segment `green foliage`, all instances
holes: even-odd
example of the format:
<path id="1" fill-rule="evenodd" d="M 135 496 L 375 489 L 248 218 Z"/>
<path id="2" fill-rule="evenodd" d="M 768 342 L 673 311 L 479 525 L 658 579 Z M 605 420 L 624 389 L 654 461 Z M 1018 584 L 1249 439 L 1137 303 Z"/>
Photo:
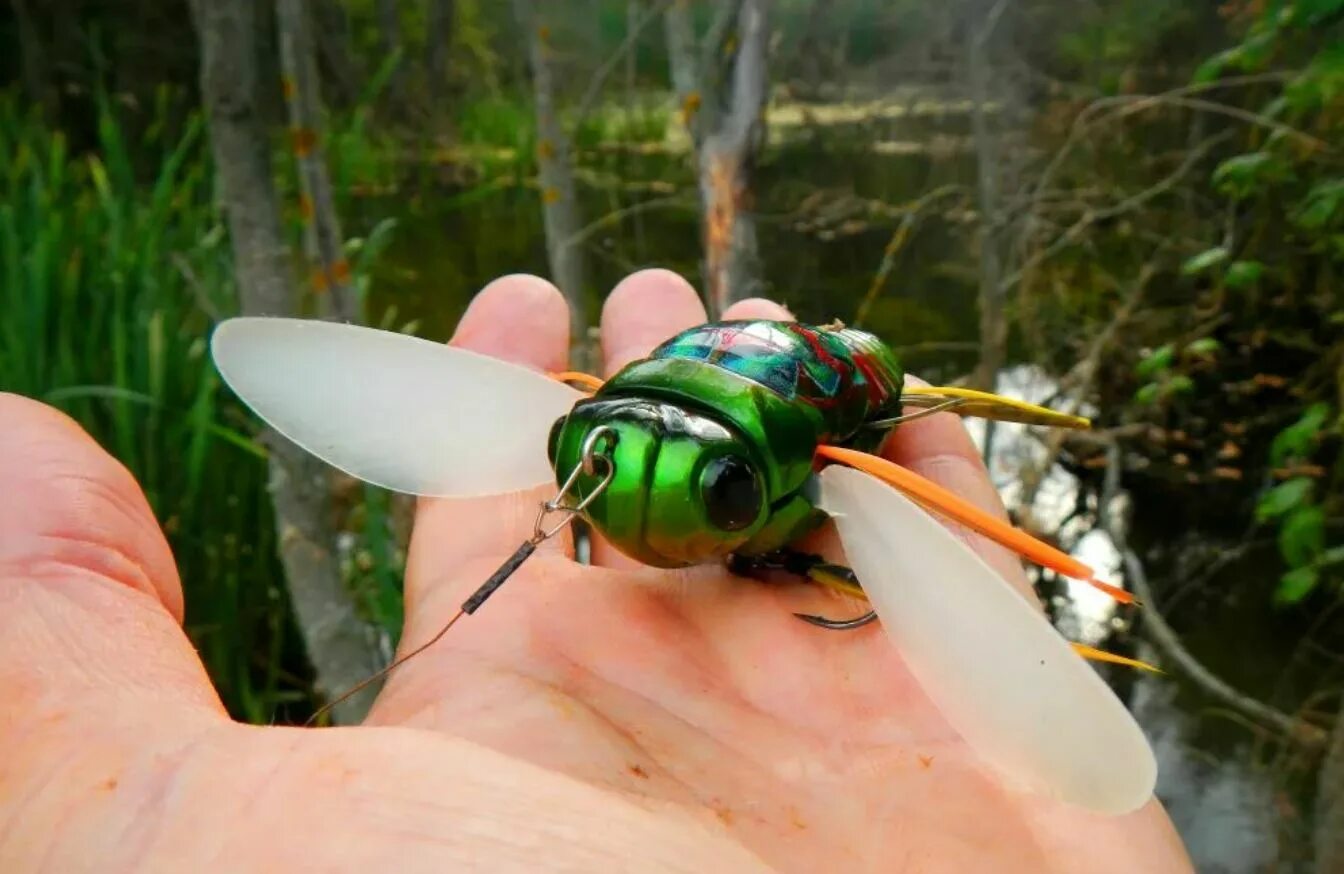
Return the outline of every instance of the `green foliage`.
<path id="1" fill-rule="evenodd" d="M 1205 272 L 1216 266 L 1225 262 L 1229 256 L 1228 250 L 1224 247 L 1219 246 L 1208 249 L 1186 260 L 1183 264 L 1181 269 L 1183 274 L 1189 276 L 1197 275 Z"/>
<path id="2" fill-rule="evenodd" d="M 1154 35 L 1180 28 L 1194 17 L 1189 5 L 1178 0 L 1120 0 L 1112 3 L 1087 5 L 1071 11 L 1075 18 L 1071 25 L 1057 36 L 1054 49 L 1061 61 L 1076 71 L 1074 75 L 1099 86 L 1107 93 L 1114 93 L 1120 90 L 1126 72 L 1151 49 Z"/>
<path id="3" fill-rule="evenodd" d="M 397 185 L 399 144 L 375 123 L 376 107 L 401 59 L 400 54 L 394 54 L 385 60 L 363 88 L 354 106 L 345 111 L 331 113 L 327 121 L 325 152 L 329 172 L 338 197 L 365 190 L 388 190 Z"/>
<path id="4" fill-rule="evenodd" d="M 1282 605 L 1296 603 L 1316 588 L 1320 581 L 1321 569 L 1331 563 L 1326 557 L 1327 514 L 1323 506 L 1316 501 L 1316 483 L 1307 477 L 1295 477 L 1277 485 L 1263 494 L 1255 510 L 1259 521 L 1277 521 L 1279 527 L 1277 539 L 1279 550 L 1287 569 L 1275 594 L 1275 602 Z"/>
<path id="5" fill-rule="evenodd" d="M 1199 363 L 1207 363 L 1215 360 L 1222 349 L 1221 343 L 1213 337 L 1202 337 L 1187 343 L 1178 353 L 1173 344 L 1166 344 L 1146 354 L 1134 367 L 1134 375 L 1145 381 L 1136 392 L 1133 399 L 1139 406 L 1151 406 L 1175 397 L 1192 395 L 1196 388 L 1195 382 L 1187 373 L 1181 372 L 1179 368 Z"/>
<path id="6" fill-rule="evenodd" d="M 1256 517 L 1261 521 L 1276 519 L 1304 506 L 1312 497 L 1314 486 L 1313 481 L 1306 477 L 1297 477 L 1281 483 L 1263 494 L 1256 508 Z"/>
<path id="7" fill-rule="evenodd" d="M 1334 178 L 1321 181 L 1312 186 L 1294 211 L 1293 220 L 1298 227 L 1306 231 L 1321 232 L 1337 228 L 1344 224 L 1344 178 Z"/>
<path id="8" fill-rule="evenodd" d="M 1279 529 L 1278 541 L 1281 554 L 1290 568 L 1297 568 L 1309 565 L 1324 550 L 1326 516 L 1322 507 L 1313 504 L 1299 507 L 1286 515 Z"/>
<path id="9" fill-rule="evenodd" d="M 1184 351 L 1189 357 L 1205 360 L 1212 360 L 1222 349 L 1222 344 L 1213 337 L 1204 337 L 1193 341 L 1186 346 Z"/>
<path id="10" fill-rule="evenodd" d="M 1175 348 L 1170 344 L 1166 344 L 1146 354 L 1135 367 L 1135 374 L 1142 378 L 1151 378 L 1169 369 L 1175 360 Z"/>
<path id="11" fill-rule="evenodd" d="M 1270 462 L 1275 465 L 1282 465 L 1292 458 L 1305 459 L 1310 457 L 1319 441 L 1325 432 L 1331 416 L 1331 406 L 1324 402 L 1317 402 L 1308 407 L 1295 422 L 1285 428 L 1274 437 L 1270 449 Z"/>
<path id="12" fill-rule="evenodd" d="M 283 674 L 282 653 L 292 647 L 279 579 L 264 463 L 249 436 L 248 420 L 230 399 L 207 358 L 206 338 L 215 313 L 228 313 L 232 294 L 228 246 L 212 200 L 213 185 L 200 118 L 194 114 L 178 125 L 165 114 L 134 149 L 158 169 L 151 179 L 137 177 L 126 136 L 109 101 L 98 100 L 98 152 L 91 155 L 70 155 L 64 138 L 7 96 L 0 99 L 0 153 L 10 156 L 0 183 L 0 388 L 48 401 L 72 415 L 136 475 L 173 544 L 188 597 L 188 629 L 231 710 L 243 719 L 265 721 L 298 690 Z M 278 654 L 270 663 L 254 663 L 256 653 Z"/>
<path id="13" fill-rule="evenodd" d="M 1196 83 L 1210 83 L 1225 75 L 1282 71 L 1284 84 L 1246 112 L 1277 124 L 1267 136 L 1263 128 L 1250 131 L 1242 153 L 1224 159 L 1212 172 L 1212 188 L 1231 203 L 1255 200 L 1233 245 L 1223 244 L 1189 258 L 1183 271 L 1193 275 L 1223 267 L 1222 286 L 1229 289 L 1274 288 L 1297 277 L 1332 274 L 1330 262 L 1344 259 L 1344 179 L 1329 144 L 1339 143 L 1344 127 L 1337 105 L 1344 94 L 1344 35 L 1340 31 L 1344 0 L 1284 0 L 1255 7 L 1241 43 L 1211 58 L 1194 74 Z M 1277 604 L 1295 604 L 1333 578 L 1327 545 L 1331 514 L 1340 504 L 1335 485 L 1340 480 L 1295 476 L 1264 492 L 1256 506 L 1256 519 L 1277 526 L 1278 548 L 1287 569 L 1274 596 Z M 1329 399 L 1344 390 L 1344 373 L 1331 368 L 1299 381 L 1305 388 L 1297 418 L 1273 437 L 1266 460 L 1274 467 L 1310 464 L 1331 436 L 1340 434 L 1341 424 Z M 1304 299 L 1311 308 L 1307 321 L 1330 325 L 1340 311 L 1337 294 L 1326 293 Z M 1243 306 L 1255 306 L 1258 295 L 1245 295 Z M 1331 356 L 1322 348 L 1318 360 L 1329 361 Z M 1273 274 L 1265 270 L 1266 262 L 1277 265 Z M 1225 225 L 1219 238 L 1231 237 Z"/>
<path id="14" fill-rule="evenodd" d="M 510 148 L 522 153 L 529 153 L 534 149 L 536 140 L 535 116 L 528 102 L 520 96 L 515 97 L 493 96 L 463 102 L 457 113 L 457 130 L 459 139 L 464 145 L 503 148 Z"/>
<path id="15" fill-rule="evenodd" d="M 1212 181 L 1217 191 L 1235 200 L 1246 199 L 1267 185 L 1282 181 L 1288 177 L 1289 169 L 1283 160 L 1269 152 L 1257 151 L 1227 159 L 1217 166 L 1212 175 Z"/>
<path id="16" fill-rule="evenodd" d="M 1229 288 L 1236 290 L 1243 290 L 1253 287 L 1260 279 L 1266 266 L 1258 261 L 1250 260 L 1237 260 L 1229 265 L 1223 277 L 1224 284 Z"/>
<path id="17" fill-rule="evenodd" d="M 1280 606 L 1286 606 L 1298 603 L 1311 593 L 1316 587 L 1320 579 L 1319 570 L 1313 566 L 1296 567 L 1286 572 L 1281 578 L 1274 595 L 1274 602 Z"/>
<path id="18" fill-rule="evenodd" d="M 252 437 L 255 422 L 222 385 L 208 357 L 207 339 L 214 321 L 235 311 L 231 253 L 214 197 L 214 182 L 202 120 L 165 91 L 145 134 L 133 144 L 112 101 L 97 97 L 97 150 L 73 156 L 63 136 L 9 95 L 0 95 L 0 153 L 12 157 L 0 170 L 0 389 L 37 398 L 68 412 L 136 476 L 173 547 L 186 594 L 188 631 L 231 714 L 250 722 L 272 722 L 280 708 L 308 702 L 305 658 L 289 617 L 267 485 L 266 452 Z M 399 579 L 397 552 L 380 541 L 375 560 L 351 571 L 373 615 L 395 621 L 399 607 L 388 606 L 387 581 Z M 361 289 L 394 224 L 385 222 L 347 245 Z M 353 549 L 356 555 L 370 551 L 382 518 L 372 513 Z M 153 175 L 138 174 L 136 165 L 152 168 Z"/>

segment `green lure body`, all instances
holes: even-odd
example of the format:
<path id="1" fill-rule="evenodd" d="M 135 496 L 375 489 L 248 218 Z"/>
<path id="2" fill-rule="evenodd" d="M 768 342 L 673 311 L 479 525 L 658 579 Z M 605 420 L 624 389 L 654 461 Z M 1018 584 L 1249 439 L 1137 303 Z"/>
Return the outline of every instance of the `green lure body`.
<path id="1" fill-rule="evenodd" d="M 615 476 L 584 514 L 617 549 L 646 564 L 676 568 L 725 558 L 731 554 L 754 555 L 781 548 L 816 527 L 824 518 L 806 493 L 817 445 L 828 444 L 875 450 L 884 432 L 863 425 L 899 415 L 904 373 L 893 352 L 873 335 L 858 330 L 769 321 L 726 321 L 694 327 L 664 342 L 647 357 L 625 367 L 553 426 L 548 451 L 560 483 L 581 463 L 583 443 L 594 429 L 605 426 L 600 448 L 615 463 Z M 602 478 L 583 474 L 575 484 L 579 496 L 586 496 Z"/>

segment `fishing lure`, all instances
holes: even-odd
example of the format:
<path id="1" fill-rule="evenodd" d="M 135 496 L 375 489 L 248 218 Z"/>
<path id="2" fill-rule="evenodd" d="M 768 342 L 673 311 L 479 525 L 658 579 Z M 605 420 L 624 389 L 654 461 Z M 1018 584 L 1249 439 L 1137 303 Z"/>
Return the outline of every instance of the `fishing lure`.
<path id="1" fill-rule="evenodd" d="M 1045 426 L 1087 427 L 1086 419 L 962 387 L 909 386 L 896 355 L 872 334 L 835 325 L 752 320 L 710 323 L 681 332 L 606 381 L 570 372 L 547 375 L 471 352 L 392 332 L 334 323 L 280 318 L 238 318 L 221 323 L 212 339 L 212 353 L 225 382 L 275 430 L 351 476 L 400 492 L 428 496 L 483 496 L 556 483 L 560 492 L 540 509 L 535 534 L 477 591 L 453 620 L 475 611 L 543 541 L 580 516 L 620 551 L 648 565 L 671 568 L 723 561 L 739 575 L 784 571 L 868 600 L 873 610 L 852 619 L 796 614 L 825 629 L 852 629 L 879 620 L 930 699 L 981 758 L 1015 785 L 1103 813 L 1128 813 L 1151 798 L 1157 773 L 1153 752 L 1127 709 L 1078 655 L 1123 661 L 1064 641 L 1043 615 L 929 513 L 946 516 L 1045 566 L 1130 601 L 1126 592 L 1100 581 L 1092 569 L 875 453 L 893 427 L 942 410 Z M 832 518 L 852 570 L 793 550 L 795 542 Z M 398 660 L 397 665 L 440 639 L 452 622 L 430 641 Z"/>

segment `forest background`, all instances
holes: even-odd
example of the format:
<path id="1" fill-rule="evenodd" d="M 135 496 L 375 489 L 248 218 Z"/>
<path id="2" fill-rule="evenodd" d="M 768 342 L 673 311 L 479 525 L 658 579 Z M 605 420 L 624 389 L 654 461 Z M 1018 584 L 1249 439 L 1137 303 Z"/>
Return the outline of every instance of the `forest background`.
<path id="1" fill-rule="evenodd" d="M 271 440 L 220 383 L 205 348 L 213 323 L 242 311 L 336 317 L 445 340 L 475 290 L 504 272 L 547 274 L 571 298 L 578 338 L 588 337 L 605 289 L 640 266 L 669 266 L 694 280 L 713 312 L 746 295 L 777 298 L 804 320 L 842 319 L 880 334 L 920 376 L 993 388 L 1093 414 L 1096 431 L 1064 437 L 1005 427 L 974 430 L 1018 524 L 1107 565 L 1148 603 L 1116 613 L 1046 575 L 1038 583 L 1057 623 L 1073 635 L 1157 662 L 1167 676 L 1103 671 L 1153 738 L 1163 768 L 1159 788 L 1201 871 L 1344 871 L 1344 463 L 1339 450 L 1344 421 L 1344 0 L 949 0 L 570 0 L 246 0 L 225 4 L 148 0 L 10 0 L 0 18 L 0 383 L 69 411 L 137 475 L 173 544 L 187 589 L 187 628 L 232 714 L 251 722 L 303 722 L 321 702 L 386 661 L 396 641 L 409 503 L 337 476 Z M 368 700 L 356 697 L 335 718 L 353 722 Z"/>

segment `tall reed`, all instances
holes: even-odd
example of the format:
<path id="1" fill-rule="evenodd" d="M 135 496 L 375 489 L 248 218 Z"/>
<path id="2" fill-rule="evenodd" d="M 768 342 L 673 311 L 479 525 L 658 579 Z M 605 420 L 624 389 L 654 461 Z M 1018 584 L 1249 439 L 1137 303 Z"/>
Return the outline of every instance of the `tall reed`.
<path id="1" fill-rule="evenodd" d="M 186 591 L 188 630 L 232 713 L 251 722 L 269 722 L 288 701 L 306 701 L 306 662 L 292 629 L 277 561 L 263 451 L 251 438 L 253 422 L 224 389 L 208 358 L 207 339 L 213 321 L 232 312 L 234 295 L 224 227 L 212 197 L 213 178 L 202 120 L 195 112 L 183 118 L 166 89 L 152 107 L 133 118 L 135 134 L 122 122 L 128 109 L 98 97 L 96 143 L 88 152 L 73 153 L 66 137 L 11 95 L 0 100 L 0 241 L 0 389 L 35 397 L 69 412 L 136 475 L 174 548 Z"/>

